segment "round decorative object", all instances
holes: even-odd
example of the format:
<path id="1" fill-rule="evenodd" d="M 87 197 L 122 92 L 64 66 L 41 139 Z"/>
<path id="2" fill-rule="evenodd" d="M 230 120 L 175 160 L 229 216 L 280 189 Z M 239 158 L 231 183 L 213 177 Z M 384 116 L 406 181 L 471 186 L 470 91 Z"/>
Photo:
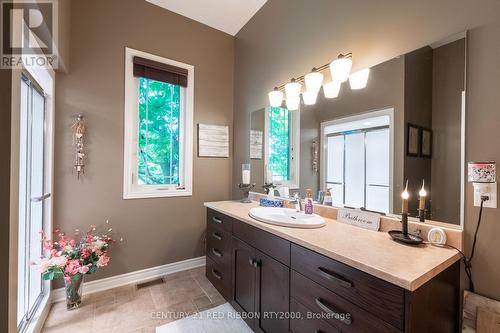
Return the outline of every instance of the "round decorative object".
<path id="1" fill-rule="evenodd" d="M 435 227 L 428 231 L 428 241 L 434 244 L 437 244 L 442 245 L 446 244 L 447 238 L 445 231 L 443 229 Z"/>

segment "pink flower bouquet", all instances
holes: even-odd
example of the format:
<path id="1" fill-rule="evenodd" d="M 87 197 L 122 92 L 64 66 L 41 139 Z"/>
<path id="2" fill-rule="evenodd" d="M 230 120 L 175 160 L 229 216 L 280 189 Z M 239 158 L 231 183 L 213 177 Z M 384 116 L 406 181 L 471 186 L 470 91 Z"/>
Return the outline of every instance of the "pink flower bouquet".
<path id="1" fill-rule="evenodd" d="M 78 241 L 57 230 L 55 232 L 58 238 L 57 241 L 52 241 L 43 236 L 43 240 L 44 250 L 50 255 L 46 258 L 43 258 L 39 266 L 42 276 L 44 280 L 52 280 L 64 277 L 65 281 L 72 279 L 76 279 L 83 274 L 91 274 L 97 271 L 98 268 L 106 266 L 109 262 L 110 258 L 107 253 L 109 247 L 113 240 L 110 235 L 95 235 L 96 226 L 92 225 L 90 230 L 83 235 Z M 76 235 L 80 232 L 77 230 Z"/>

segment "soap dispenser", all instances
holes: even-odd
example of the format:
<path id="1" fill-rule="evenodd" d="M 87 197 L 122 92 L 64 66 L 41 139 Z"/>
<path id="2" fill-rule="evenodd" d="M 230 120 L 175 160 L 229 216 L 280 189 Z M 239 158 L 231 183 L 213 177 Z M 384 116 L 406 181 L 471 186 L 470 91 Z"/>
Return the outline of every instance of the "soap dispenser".
<path id="1" fill-rule="evenodd" d="M 313 214 L 313 204 L 312 191 L 311 189 L 307 189 L 306 192 L 305 204 L 304 209 L 305 214 Z"/>

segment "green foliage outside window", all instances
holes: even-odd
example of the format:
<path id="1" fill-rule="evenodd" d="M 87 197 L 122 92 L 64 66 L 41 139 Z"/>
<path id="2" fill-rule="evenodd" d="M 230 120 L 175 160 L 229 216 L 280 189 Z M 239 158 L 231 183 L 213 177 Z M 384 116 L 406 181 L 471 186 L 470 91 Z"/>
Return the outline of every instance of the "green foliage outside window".
<path id="1" fill-rule="evenodd" d="M 272 173 L 273 181 L 286 181 L 290 179 L 290 137 L 291 115 L 288 109 L 280 107 L 269 107 L 269 159 L 268 166 Z"/>
<path id="2" fill-rule="evenodd" d="M 172 184 L 177 185 L 180 183 L 179 174 L 179 159 L 180 107 L 180 86 L 148 79 L 144 78 L 139 78 L 139 127 L 138 150 L 138 183 L 149 185 L 168 185 Z"/>

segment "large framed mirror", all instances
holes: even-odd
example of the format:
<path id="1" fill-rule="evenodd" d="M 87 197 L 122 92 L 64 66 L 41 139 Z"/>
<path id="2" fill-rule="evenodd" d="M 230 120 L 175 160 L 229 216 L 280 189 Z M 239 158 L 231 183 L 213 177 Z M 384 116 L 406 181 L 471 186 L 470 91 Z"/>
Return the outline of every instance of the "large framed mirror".
<path id="1" fill-rule="evenodd" d="M 362 89 L 352 89 L 348 82 L 342 83 L 338 97 L 326 98 L 321 90 L 314 105 L 301 105 L 300 110 L 290 111 L 285 107 L 266 107 L 251 114 L 250 153 L 252 176 L 256 192 L 264 192 L 264 184 L 272 182 L 276 187 L 276 195 L 287 197 L 298 191 L 303 197 L 307 189 L 311 189 L 319 205 L 326 192 L 331 193 L 333 206 L 361 208 L 397 216 L 401 211 L 401 193 L 408 182 L 410 216 L 417 217 L 419 192 L 423 187 L 426 192 L 426 219 L 458 225 L 463 225 L 465 91 L 466 85 L 466 32 L 447 38 L 371 67 L 366 87 Z"/>

